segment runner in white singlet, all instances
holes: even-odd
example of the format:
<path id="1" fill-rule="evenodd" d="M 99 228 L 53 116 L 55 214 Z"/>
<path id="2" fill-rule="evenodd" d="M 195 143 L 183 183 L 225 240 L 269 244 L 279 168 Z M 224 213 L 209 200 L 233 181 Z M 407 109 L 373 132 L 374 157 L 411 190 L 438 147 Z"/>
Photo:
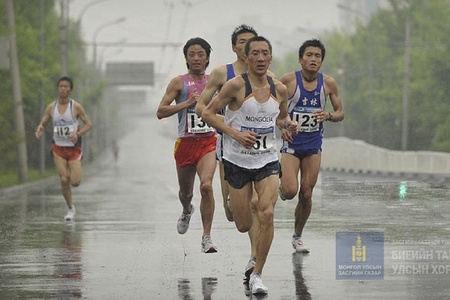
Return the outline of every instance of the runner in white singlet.
<path id="1" fill-rule="evenodd" d="M 70 98 L 73 87 L 72 79 L 68 77 L 62 77 L 58 82 L 58 92 L 59 96 L 57 100 L 49 104 L 46 108 L 43 116 L 36 130 L 35 135 L 38 140 L 44 132 L 44 128 L 51 119 L 53 123 L 53 134 L 52 153 L 56 169 L 60 177 L 62 192 L 69 210 L 65 216 L 65 220 L 70 221 L 74 218 L 76 212 L 72 197 L 71 186 L 75 187 L 80 185 L 82 177 L 82 173 L 81 160 L 82 156 L 81 137 L 92 128 L 92 124 L 81 104 Z M 79 119 L 83 122 L 84 126 L 80 128 Z"/>
<path id="2" fill-rule="evenodd" d="M 277 147 L 275 141 L 275 126 L 288 128 L 293 132 L 297 132 L 299 124 L 290 120 L 287 110 L 287 98 L 286 87 L 279 81 L 266 74 L 272 59 L 272 48 L 270 42 L 263 37 L 257 36 L 248 41 L 245 48 L 248 66 L 247 72 L 225 83 L 216 98 L 208 104 L 201 115 L 204 120 L 219 131 L 223 132 L 224 138 L 224 152 L 223 157 L 225 172 L 225 177 L 229 184 L 231 201 L 235 225 L 240 232 L 245 232 L 251 229 L 253 222 L 251 208 L 252 193 L 253 187 L 258 195 L 256 215 L 260 226 L 256 248 L 256 254 L 257 260 L 249 280 L 250 289 L 253 294 L 268 294 L 268 289 L 262 283 L 261 274 L 269 252 L 274 233 L 273 220 L 274 207 L 277 200 L 277 196 L 279 176 L 279 163 L 276 151 Z M 216 113 L 226 107 L 224 119 Z"/>

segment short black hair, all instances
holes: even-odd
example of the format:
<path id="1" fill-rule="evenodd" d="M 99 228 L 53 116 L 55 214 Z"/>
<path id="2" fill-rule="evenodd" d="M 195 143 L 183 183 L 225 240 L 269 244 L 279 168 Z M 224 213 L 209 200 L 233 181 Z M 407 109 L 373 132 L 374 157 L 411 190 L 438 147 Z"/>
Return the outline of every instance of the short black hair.
<path id="1" fill-rule="evenodd" d="M 73 89 L 73 81 L 70 77 L 66 76 L 64 76 L 60 78 L 57 83 L 57 87 L 58 87 L 61 81 L 65 81 L 69 82 L 69 84 L 72 91 Z"/>
<path id="2" fill-rule="evenodd" d="M 251 33 L 255 35 L 253 36 L 257 36 L 258 35 L 255 29 L 252 27 L 248 25 L 244 24 L 241 25 L 236 27 L 233 32 L 231 36 L 231 41 L 233 46 L 236 46 L 237 40 L 238 35 L 245 33 Z"/>
<path id="3" fill-rule="evenodd" d="M 307 40 L 300 46 L 299 51 L 299 58 L 302 58 L 307 47 L 317 47 L 321 49 L 322 55 L 322 61 L 324 60 L 325 56 L 325 47 L 321 41 L 317 39 L 309 39 L 311 40 Z"/>
<path id="4" fill-rule="evenodd" d="M 206 67 L 208 67 L 209 63 L 210 54 L 212 50 L 212 48 L 210 44 L 205 40 L 204 39 L 199 37 L 194 37 L 196 38 L 192 38 L 187 41 L 183 48 L 183 52 L 186 59 L 187 57 L 187 52 L 188 48 L 194 45 L 198 45 L 202 47 L 206 52 L 206 53 L 208 60 Z M 189 67 L 187 63 L 186 63 L 187 66 L 189 70 Z"/>
<path id="5" fill-rule="evenodd" d="M 266 38 L 262 36 L 255 36 L 247 41 L 245 48 L 245 53 L 247 57 L 249 54 L 250 49 L 250 45 L 252 42 L 261 41 L 266 42 L 269 46 L 270 54 L 272 54 L 272 46 L 269 40 Z"/>

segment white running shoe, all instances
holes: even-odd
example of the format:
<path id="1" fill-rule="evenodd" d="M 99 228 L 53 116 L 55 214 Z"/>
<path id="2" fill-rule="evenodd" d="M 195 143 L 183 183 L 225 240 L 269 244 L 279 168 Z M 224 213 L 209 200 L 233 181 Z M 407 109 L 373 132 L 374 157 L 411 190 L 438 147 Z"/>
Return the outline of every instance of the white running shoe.
<path id="1" fill-rule="evenodd" d="M 256 264 L 256 258 L 252 257 L 248 262 L 248 263 L 245 269 L 245 279 L 248 280 L 249 280 L 250 276 L 252 273 Z"/>
<path id="2" fill-rule="evenodd" d="M 228 221 L 232 222 L 234 221 L 233 218 L 232 211 L 231 200 L 229 196 L 228 196 L 226 200 L 226 205 L 224 209 L 225 209 L 225 214 Z"/>
<path id="3" fill-rule="evenodd" d="M 202 252 L 205 253 L 213 253 L 217 252 L 217 249 L 213 244 L 210 236 L 206 235 L 202 238 L 202 242 L 201 244 L 202 248 Z"/>
<path id="4" fill-rule="evenodd" d="M 301 239 L 301 237 L 295 234 L 292 237 L 292 245 L 296 252 L 301 253 L 309 253 L 310 251 L 311 250 L 307 247 L 305 245 Z"/>
<path id="5" fill-rule="evenodd" d="M 67 213 L 64 218 L 65 221 L 72 221 L 74 219 L 76 212 L 75 206 L 73 204 L 72 207 L 68 209 Z"/>
<path id="6" fill-rule="evenodd" d="M 194 207 L 195 206 L 191 205 L 191 212 L 187 214 L 182 213 L 177 223 L 177 229 L 179 234 L 183 234 L 186 233 L 189 227 L 190 220 L 192 215 L 194 211 Z"/>
<path id="7" fill-rule="evenodd" d="M 230 197 L 228 195 L 226 202 L 227 200 L 227 206 L 230 212 L 232 212 L 231 201 Z"/>
<path id="8" fill-rule="evenodd" d="M 250 277 L 250 281 L 249 283 L 251 291 L 253 295 L 262 294 L 266 294 L 268 293 L 268 289 L 267 287 L 263 285 L 261 277 L 258 275 L 253 275 Z"/>

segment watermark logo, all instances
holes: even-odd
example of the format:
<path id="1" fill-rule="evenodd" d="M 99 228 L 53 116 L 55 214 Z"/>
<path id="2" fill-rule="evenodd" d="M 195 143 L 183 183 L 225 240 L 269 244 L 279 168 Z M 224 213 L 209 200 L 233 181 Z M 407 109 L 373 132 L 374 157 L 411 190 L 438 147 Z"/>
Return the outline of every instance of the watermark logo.
<path id="1" fill-rule="evenodd" d="M 384 232 L 336 232 L 336 279 L 341 280 L 377 280 L 384 279 Z"/>
<path id="2" fill-rule="evenodd" d="M 366 260 L 366 246 L 362 245 L 361 236 L 359 233 L 357 236 L 356 245 L 353 245 L 352 248 L 352 262 L 357 262 L 355 261 L 361 262 L 365 262 Z"/>
<path id="3" fill-rule="evenodd" d="M 393 275 L 398 275 L 402 276 L 407 275 L 450 275 L 450 249 L 449 251 L 450 240 L 438 239 L 420 239 L 416 240 L 393 240 L 391 244 L 393 249 L 387 254 L 391 264 L 391 270 L 389 270 L 388 274 Z"/>

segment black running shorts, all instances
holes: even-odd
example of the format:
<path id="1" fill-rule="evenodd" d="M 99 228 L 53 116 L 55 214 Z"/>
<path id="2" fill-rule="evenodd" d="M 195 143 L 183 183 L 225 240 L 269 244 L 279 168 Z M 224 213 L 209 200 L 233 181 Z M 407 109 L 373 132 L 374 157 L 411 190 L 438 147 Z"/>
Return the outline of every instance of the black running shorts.
<path id="1" fill-rule="evenodd" d="M 235 189 L 240 189 L 244 187 L 247 183 L 251 182 L 260 181 L 265 178 L 272 175 L 279 174 L 281 169 L 280 164 L 278 160 L 267 164 L 263 167 L 258 169 L 249 169 L 243 168 L 223 159 L 225 176 L 225 180 Z"/>

